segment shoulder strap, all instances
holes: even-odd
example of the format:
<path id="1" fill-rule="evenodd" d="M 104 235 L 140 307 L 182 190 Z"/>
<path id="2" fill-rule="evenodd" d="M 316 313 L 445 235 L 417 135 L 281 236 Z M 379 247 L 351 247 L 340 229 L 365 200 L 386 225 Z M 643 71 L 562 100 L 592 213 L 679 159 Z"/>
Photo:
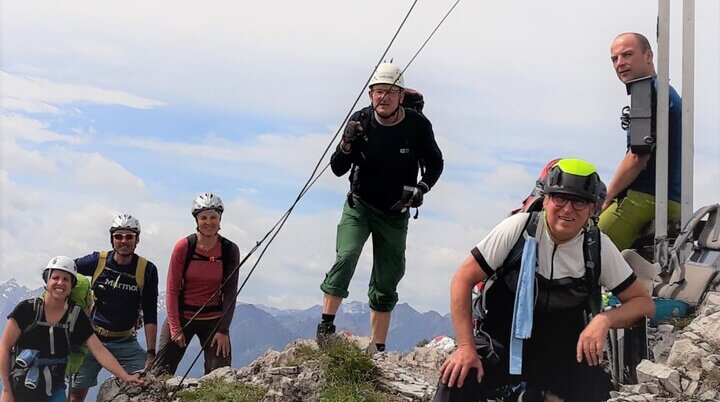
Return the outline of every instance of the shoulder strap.
<path id="1" fill-rule="evenodd" d="M 138 261 L 136 266 L 135 279 L 141 293 L 142 293 L 144 286 L 146 269 L 148 262 L 144 257 L 138 256 Z"/>
<path id="2" fill-rule="evenodd" d="M 196 249 L 197 241 L 197 235 L 194 233 L 186 237 L 188 244 L 185 260 L 182 271 L 181 279 L 181 283 L 180 290 L 178 295 L 179 305 L 182 307 L 184 304 L 184 300 L 185 278 L 186 272 L 193 258 Z"/>
<path id="3" fill-rule="evenodd" d="M 231 259 L 230 257 L 232 253 L 232 242 L 220 235 L 221 247 L 221 259 L 223 267 L 223 281 L 225 281 L 231 274 L 234 268 L 231 264 Z"/>
<path id="4" fill-rule="evenodd" d="M 37 324 L 40 320 L 43 309 L 44 303 L 42 297 L 37 297 L 30 299 L 30 302 L 33 307 L 33 311 L 34 315 L 33 320 L 30 324 L 24 327 L 21 331 L 21 333 L 25 333 L 33 329 Z"/>
<path id="5" fill-rule="evenodd" d="M 68 317 L 66 321 L 69 333 L 72 333 L 76 324 L 78 316 L 82 309 L 80 305 L 74 304 L 71 311 L 68 315 Z"/>
<path id="6" fill-rule="evenodd" d="M 193 234 L 187 236 L 186 238 L 188 242 L 188 246 L 184 264 L 181 278 L 183 283 L 184 283 L 185 274 L 191 262 L 196 249 L 197 241 L 197 235 L 193 233 Z"/>
<path id="7" fill-rule="evenodd" d="M 585 265 L 585 278 L 590 294 L 588 300 L 588 308 L 591 314 L 595 315 L 599 313 L 601 308 L 601 287 L 599 282 L 601 271 L 601 241 L 599 228 L 595 224 L 591 224 L 584 230 L 583 249 L 583 253 Z"/>
<path id="8" fill-rule="evenodd" d="M 522 257 L 522 255 L 525 243 L 525 239 L 524 234 L 526 233 L 530 236 L 535 236 L 539 220 L 539 212 L 534 211 L 529 213 L 528 219 L 527 219 L 519 237 L 501 266 L 495 271 L 495 276 L 500 277 L 504 274 L 506 268 L 518 263 Z"/>
<path id="9" fill-rule="evenodd" d="M 93 274 L 91 283 L 91 287 L 92 287 L 104 269 L 106 265 L 108 255 L 108 251 L 100 251 L 98 257 L 98 262 L 94 273 Z"/>

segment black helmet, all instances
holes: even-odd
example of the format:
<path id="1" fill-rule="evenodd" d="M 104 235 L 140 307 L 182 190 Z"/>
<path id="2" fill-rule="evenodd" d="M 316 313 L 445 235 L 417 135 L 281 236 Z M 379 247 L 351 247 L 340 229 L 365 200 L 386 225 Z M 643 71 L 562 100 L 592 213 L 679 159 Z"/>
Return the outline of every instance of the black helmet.
<path id="1" fill-rule="evenodd" d="M 595 203 L 597 207 L 601 207 L 604 201 L 607 192 L 605 184 L 601 180 L 594 166 L 589 162 L 579 159 L 560 159 L 548 172 L 543 188 L 544 194 L 552 195 L 555 194 L 564 194 L 574 196 Z"/>

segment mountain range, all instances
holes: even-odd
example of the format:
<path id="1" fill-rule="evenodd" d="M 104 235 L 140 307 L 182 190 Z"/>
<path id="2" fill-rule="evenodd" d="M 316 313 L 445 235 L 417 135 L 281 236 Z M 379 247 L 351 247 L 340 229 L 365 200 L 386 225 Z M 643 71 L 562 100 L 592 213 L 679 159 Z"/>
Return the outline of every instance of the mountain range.
<path id="1" fill-rule="evenodd" d="M 236 367 L 243 367 L 270 349 L 283 350 L 287 344 L 299 338 L 314 338 L 317 324 L 321 315 L 321 306 L 317 305 L 306 309 L 287 309 L 242 303 L 237 303 L 230 331 L 233 357 L 232 364 Z M 454 336 L 450 315 L 442 315 L 434 311 L 420 313 L 405 302 L 397 305 L 393 313 L 387 344 L 388 350 L 400 352 L 409 351 L 421 341 L 440 335 Z M 358 336 L 370 336 L 369 322 L 370 310 L 367 304 L 356 301 L 350 301 L 342 304 L 335 321 L 337 331 L 346 331 Z M 20 300 L 41 295 L 42 288 L 30 289 L 20 284 L 13 278 L 0 284 L 0 308 L 2 315 L 0 322 L 3 328 L 7 316 Z M 195 338 L 190 345 L 177 374 L 183 375 L 201 347 Z M 158 319 L 160 324 L 164 321 L 166 312 L 163 292 L 159 296 Z M 194 365 L 189 375 L 198 377 L 202 375 L 202 364 L 198 363 Z M 141 345 L 145 346 L 143 330 L 138 335 Z"/>

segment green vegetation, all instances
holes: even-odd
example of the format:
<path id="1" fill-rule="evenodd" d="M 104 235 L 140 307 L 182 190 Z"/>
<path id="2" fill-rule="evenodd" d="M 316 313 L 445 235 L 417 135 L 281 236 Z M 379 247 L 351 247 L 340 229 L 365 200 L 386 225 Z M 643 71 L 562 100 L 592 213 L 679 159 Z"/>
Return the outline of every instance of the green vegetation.
<path id="1" fill-rule="evenodd" d="M 300 344 L 296 349 L 294 355 L 286 364 L 290 366 L 295 366 L 299 365 L 304 362 L 311 360 L 320 360 L 322 355 L 323 355 L 322 351 L 309 345 L 305 344 Z"/>
<path id="2" fill-rule="evenodd" d="M 266 389 L 251 386 L 246 384 L 234 382 L 232 383 L 218 380 L 202 382 L 199 388 L 186 389 L 179 392 L 178 396 L 182 402 L 261 402 L 267 391 Z"/>
<path id="3" fill-rule="evenodd" d="M 342 401 L 353 402 L 392 402 L 397 400 L 390 395 L 382 393 L 376 389 L 378 379 L 381 371 L 375 366 L 371 357 L 349 341 L 342 339 L 330 341 L 322 350 L 323 354 L 320 358 L 326 373 L 326 383 L 319 397 L 319 401 L 326 402 Z"/>
<path id="4" fill-rule="evenodd" d="M 326 387 L 321 393 L 318 401 L 325 402 L 391 402 L 395 400 L 390 396 L 377 391 L 373 390 L 369 384 L 361 384 L 346 382 L 333 382 Z"/>
<path id="5" fill-rule="evenodd" d="M 288 365 L 299 365 L 304 362 L 315 361 L 322 365 L 325 373 L 325 383 L 317 399 L 322 402 L 399 402 L 396 397 L 377 390 L 377 386 L 381 371 L 375 366 L 372 357 L 347 340 L 343 339 L 337 339 L 329 342 L 320 349 L 307 345 L 299 345 Z M 268 390 L 241 383 L 230 383 L 219 380 L 202 382 L 199 388 L 187 389 L 179 392 L 178 396 L 182 402 L 261 402 Z"/>
<path id="6" fill-rule="evenodd" d="M 685 317 L 671 317 L 666 319 L 661 322 L 673 325 L 677 330 L 681 330 L 688 326 L 696 317 L 696 314 L 689 314 Z"/>

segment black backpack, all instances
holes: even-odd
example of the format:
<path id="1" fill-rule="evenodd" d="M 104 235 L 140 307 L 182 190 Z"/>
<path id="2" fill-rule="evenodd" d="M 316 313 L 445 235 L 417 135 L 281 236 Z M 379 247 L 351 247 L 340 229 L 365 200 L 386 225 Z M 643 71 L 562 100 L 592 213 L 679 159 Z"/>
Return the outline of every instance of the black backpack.
<path id="1" fill-rule="evenodd" d="M 539 220 L 541 215 L 539 211 L 529 212 L 529 216 L 519 237 L 501 266 L 497 268 L 493 275 L 477 286 L 473 293 L 472 306 L 474 327 L 476 336 L 482 333 L 482 324 L 487 312 L 485 295 L 492 284 L 504 276 L 508 268 L 517 265 L 521 260 L 525 242 L 524 234 L 535 237 Z M 586 302 L 585 310 L 589 315 L 594 316 L 600 312 L 602 305 L 602 294 L 599 282 L 601 271 L 601 248 L 600 229 L 592 222 L 584 229 L 583 244 L 583 249 L 586 285 L 590 292 Z"/>
<path id="2" fill-rule="evenodd" d="M 222 236 L 218 236 L 221 243 L 221 256 L 218 258 L 204 256 L 196 253 L 197 239 L 197 234 L 191 234 L 186 237 L 188 244 L 188 248 L 182 273 L 182 282 L 180 294 L 180 304 L 184 309 L 188 309 L 189 306 L 191 310 L 195 306 L 190 306 L 184 304 L 185 275 L 190 264 L 193 260 L 208 261 L 221 261 L 223 269 L 223 284 L 232 273 L 237 267 L 231 264 L 231 257 L 233 243 Z M 202 311 L 206 312 L 221 311 L 222 307 L 216 308 L 206 306 Z"/>

